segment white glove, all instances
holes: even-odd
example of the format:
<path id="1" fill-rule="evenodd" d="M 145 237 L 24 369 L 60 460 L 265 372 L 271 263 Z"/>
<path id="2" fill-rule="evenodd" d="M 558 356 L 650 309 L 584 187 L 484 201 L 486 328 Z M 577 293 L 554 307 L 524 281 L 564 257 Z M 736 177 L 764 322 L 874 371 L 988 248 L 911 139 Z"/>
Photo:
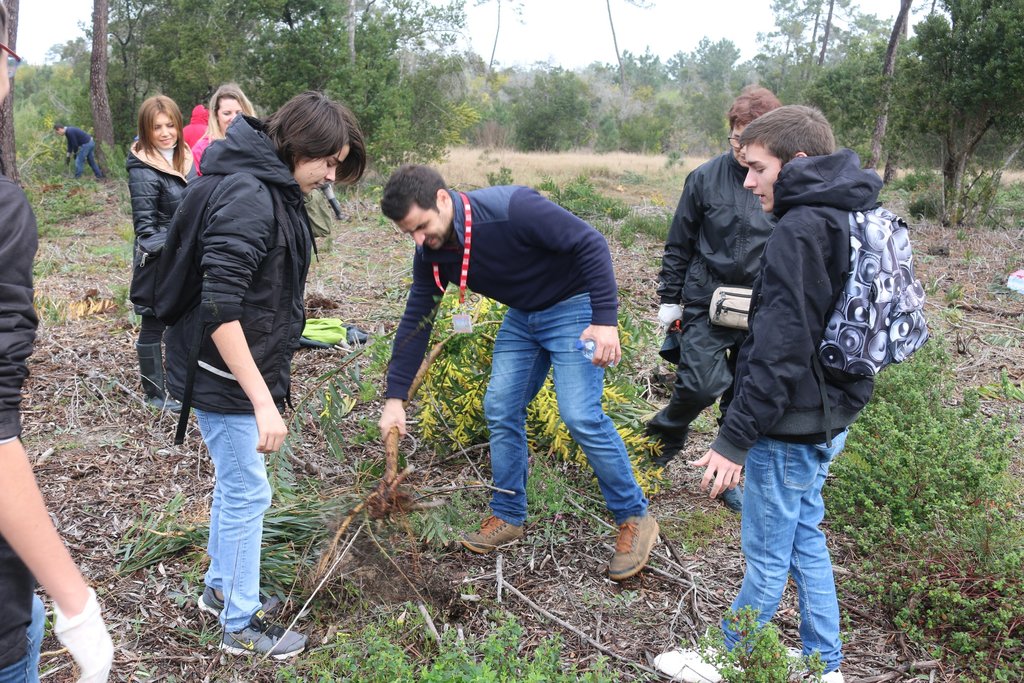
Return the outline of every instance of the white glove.
<path id="1" fill-rule="evenodd" d="M 661 304 L 658 313 L 659 329 L 661 333 L 665 333 L 671 326 L 674 321 L 681 320 L 683 309 L 679 304 Z"/>
<path id="2" fill-rule="evenodd" d="M 100 613 L 100 607 L 94 590 L 90 587 L 88 599 L 82 613 L 72 618 L 66 617 L 54 602 L 55 621 L 54 632 L 58 639 L 67 649 L 78 666 L 80 674 L 79 683 L 106 683 L 112 666 L 114 649 L 111 639 Z"/>

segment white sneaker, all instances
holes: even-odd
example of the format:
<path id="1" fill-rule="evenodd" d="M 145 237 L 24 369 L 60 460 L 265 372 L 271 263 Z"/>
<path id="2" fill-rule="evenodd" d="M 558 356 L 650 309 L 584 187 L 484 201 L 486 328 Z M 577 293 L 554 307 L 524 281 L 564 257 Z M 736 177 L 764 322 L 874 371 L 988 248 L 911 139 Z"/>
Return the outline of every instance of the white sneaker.
<path id="1" fill-rule="evenodd" d="M 845 683 L 844 677 L 841 671 L 838 669 L 823 675 L 821 679 L 822 683 Z"/>
<path id="2" fill-rule="evenodd" d="M 661 654 L 654 658 L 654 667 L 660 672 L 670 676 L 673 680 L 684 681 L 690 683 L 718 683 L 723 680 L 718 669 L 707 661 L 697 650 L 679 648 Z"/>

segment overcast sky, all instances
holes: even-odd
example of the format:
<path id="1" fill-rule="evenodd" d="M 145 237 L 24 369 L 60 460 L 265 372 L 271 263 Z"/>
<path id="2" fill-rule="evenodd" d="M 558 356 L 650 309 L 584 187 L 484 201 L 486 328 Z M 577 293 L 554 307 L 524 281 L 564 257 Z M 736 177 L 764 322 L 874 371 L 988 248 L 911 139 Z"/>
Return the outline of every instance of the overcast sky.
<path id="1" fill-rule="evenodd" d="M 756 35 L 774 28 L 769 0 L 649 0 L 650 9 L 638 9 L 624 0 L 610 0 L 619 49 L 641 55 L 648 47 L 664 61 L 678 52 L 691 52 L 705 35 L 715 41 L 726 37 L 738 46 L 745 60 L 756 54 Z M 536 62 L 545 62 L 571 69 L 596 61 L 615 63 L 615 57 L 605 0 L 522 0 L 523 10 L 520 18 L 515 17 L 504 2 L 500 33 L 495 59 L 501 66 L 530 65 Z M 84 35 L 82 24 L 91 24 L 92 0 L 22 0 L 17 45 L 19 54 L 32 63 L 42 63 L 50 47 Z M 480 7 L 472 7 L 472 0 L 467 0 L 467 30 L 460 47 L 470 47 L 486 61 L 490 58 L 497 22 L 496 3 L 492 1 Z M 855 0 L 862 11 L 874 13 L 889 23 L 898 11 L 900 0 Z"/>

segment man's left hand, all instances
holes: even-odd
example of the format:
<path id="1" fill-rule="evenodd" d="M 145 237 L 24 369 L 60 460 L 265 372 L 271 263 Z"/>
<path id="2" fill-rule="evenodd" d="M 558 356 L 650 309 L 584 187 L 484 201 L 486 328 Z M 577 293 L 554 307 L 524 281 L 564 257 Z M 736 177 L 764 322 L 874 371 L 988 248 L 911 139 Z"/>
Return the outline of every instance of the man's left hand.
<path id="1" fill-rule="evenodd" d="M 710 497 L 715 498 L 726 488 L 731 489 L 736 487 L 740 483 L 743 466 L 733 462 L 713 449 L 709 449 L 701 459 L 689 462 L 691 466 L 697 467 L 706 466 L 705 472 L 700 484 L 701 491 L 711 485 Z"/>
<path id="2" fill-rule="evenodd" d="M 617 326 L 589 325 L 580 335 L 580 339 L 591 339 L 596 343 L 592 363 L 597 366 L 605 368 L 619 363 L 622 355 Z"/>

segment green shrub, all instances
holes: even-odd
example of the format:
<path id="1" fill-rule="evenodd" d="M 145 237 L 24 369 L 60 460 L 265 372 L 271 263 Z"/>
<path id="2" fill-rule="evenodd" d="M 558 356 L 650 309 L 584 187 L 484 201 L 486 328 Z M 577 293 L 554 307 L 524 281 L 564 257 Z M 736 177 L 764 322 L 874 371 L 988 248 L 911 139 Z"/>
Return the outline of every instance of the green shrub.
<path id="1" fill-rule="evenodd" d="M 437 452 L 452 452 L 489 441 L 483 412 L 483 400 L 490 374 L 493 343 L 506 307 L 481 296 L 473 305 L 474 335 L 452 334 L 450 321 L 458 300 L 455 295 L 447 295 L 442 301 L 434 329 L 433 341 L 444 340 L 444 348 L 429 370 L 416 401 L 419 434 L 426 444 Z M 630 454 L 637 481 L 648 495 L 658 492 L 662 483 L 659 473 L 643 466 L 657 447 L 644 432 L 644 422 L 655 409 L 640 396 L 641 387 L 636 386 L 633 345 L 647 342 L 643 326 L 629 316 L 621 315 L 619 333 L 624 352 L 622 365 L 606 370 L 603 404 L 606 413 L 614 423 Z M 527 410 L 527 431 L 531 452 L 549 454 L 555 458 L 576 463 L 588 471 L 586 458 L 561 419 L 552 382 L 549 377 Z"/>
<path id="2" fill-rule="evenodd" d="M 488 172 L 486 177 L 489 185 L 492 186 L 501 186 L 514 184 L 512 171 L 509 167 L 502 166 L 497 173 L 492 172 Z"/>
<path id="3" fill-rule="evenodd" d="M 1024 526 L 1017 511 L 1021 485 L 1009 475 L 1011 430 L 981 412 L 977 393 L 969 389 L 959 402 L 952 399 L 956 392 L 949 359 L 938 340 L 933 340 L 909 361 L 886 370 L 876 381 L 875 395 L 852 428 L 844 453 L 834 464 L 825 497 L 834 526 L 852 537 L 863 559 L 843 588 L 879 605 L 914 641 L 942 646 L 974 680 L 1019 680 L 1024 653 L 1024 579 L 1021 572 L 1024 555 Z"/>
<path id="4" fill-rule="evenodd" d="M 629 208 L 624 202 L 601 195 L 587 176 L 581 175 L 561 187 L 548 177 L 538 185 L 538 189 L 549 193 L 551 200 L 585 220 L 591 220 L 599 218 L 607 218 L 618 220 L 625 218 L 629 213 Z"/>
<path id="5" fill-rule="evenodd" d="M 941 217 L 943 204 L 942 188 L 943 184 L 941 175 L 934 171 L 926 169 L 922 170 L 915 169 L 892 181 L 885 188 L 887 194 L 891 193 L 901 198 L 907 209 L 907 213 L 912 217 L 935 220 Z"/>
<path id="6" fill-rule="evenodd" d="M 1010 432 L 980 412 L 977 393 L 968 391 L 958 404 L 948 400 L 954 393 L 954 378 L 946 369 L 950 361 L 938 340 L 931 341 L 908 362 L 888 368 L 876 381 L 874 396 L 852 428 L 843 455 L 833 466 L 834 479 L 828 490 L 829 511 L 837 526 L 855 539 L 863 552 L 889 540 L 893 534 L 912 538 L 942 525 L 975 525 L 984 512 L 981 503 L 1006 496 Z"/>

